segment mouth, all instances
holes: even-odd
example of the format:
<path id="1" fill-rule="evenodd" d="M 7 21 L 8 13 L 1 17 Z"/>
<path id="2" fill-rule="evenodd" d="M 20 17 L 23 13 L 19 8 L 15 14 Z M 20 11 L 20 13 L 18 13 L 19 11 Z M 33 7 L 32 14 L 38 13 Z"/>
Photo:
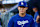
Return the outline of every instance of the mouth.
<path id="1" fill-rule="evenodd" d="M 23 12 L 22 10 L 21 12 Z"/>

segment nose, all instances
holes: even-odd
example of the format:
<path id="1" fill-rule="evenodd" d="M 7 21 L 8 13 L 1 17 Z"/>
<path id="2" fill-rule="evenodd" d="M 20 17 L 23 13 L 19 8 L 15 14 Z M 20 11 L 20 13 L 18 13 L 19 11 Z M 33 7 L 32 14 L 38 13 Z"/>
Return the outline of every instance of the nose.
<path id="1" fill-rule="evenodd" d="M 20 9 L 23 10 L 23 8 Z"/>

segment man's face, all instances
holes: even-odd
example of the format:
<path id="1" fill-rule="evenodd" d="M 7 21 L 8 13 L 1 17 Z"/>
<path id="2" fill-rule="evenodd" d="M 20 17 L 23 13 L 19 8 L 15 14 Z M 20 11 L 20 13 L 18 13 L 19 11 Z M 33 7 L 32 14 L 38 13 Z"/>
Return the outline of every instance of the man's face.
<path id="1" fill-rule="evenodd" d="M 25 7 L 21 6 L 23 7 L 20 6 L 18 7 L 19 13 L 25 13 L 28 8 L 29 7 Z"/>
<path id="2" fill-rule="evenodd" d="M 34 13 L 37 9 L 38 8 L 33 8 Z"/>

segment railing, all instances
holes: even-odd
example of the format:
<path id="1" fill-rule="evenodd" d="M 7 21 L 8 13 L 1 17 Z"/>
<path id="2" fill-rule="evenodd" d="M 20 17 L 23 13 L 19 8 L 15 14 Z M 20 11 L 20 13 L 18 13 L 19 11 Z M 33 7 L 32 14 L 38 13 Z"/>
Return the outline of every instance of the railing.
<path id="1" fill-rule="evenodd" d="M 22 0 L 3 0 L 2 3 L 3 4 L 10 4 L 17 3 L 21 1 L 24 1 Z"/>
<path id="2" fill-rule="evenodd" d="M 6 11 L 5 14 L 17 8 L 18 6 L 18 4 L 10 8 L 10 10 Z"/>

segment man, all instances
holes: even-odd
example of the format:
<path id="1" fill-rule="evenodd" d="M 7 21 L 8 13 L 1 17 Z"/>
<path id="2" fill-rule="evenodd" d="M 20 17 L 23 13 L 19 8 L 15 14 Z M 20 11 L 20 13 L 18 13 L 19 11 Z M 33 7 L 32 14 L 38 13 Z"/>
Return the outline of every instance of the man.
<path id="1" fill-rule="evenodd" d="M 27 3 L 23 1 L 22 1 L 18 3 L 18 7 L 19 13 L 13 16 L 10 20 L 8 24 L 8 27 L 34 27 L 34 21 L 32 16 L 26 13 L 26 11 L 28 8 Z"/>
<path id="2" fill-rule="evenodd" d="M 40 27 L 39 24 L 40 26 L 40 21 L 38 20 L 40 20 L 38 11 L 38 7 L 34 6 L 33 9 L 33 10 L 35 13 L 34 17 L 35 27 Z"/>

